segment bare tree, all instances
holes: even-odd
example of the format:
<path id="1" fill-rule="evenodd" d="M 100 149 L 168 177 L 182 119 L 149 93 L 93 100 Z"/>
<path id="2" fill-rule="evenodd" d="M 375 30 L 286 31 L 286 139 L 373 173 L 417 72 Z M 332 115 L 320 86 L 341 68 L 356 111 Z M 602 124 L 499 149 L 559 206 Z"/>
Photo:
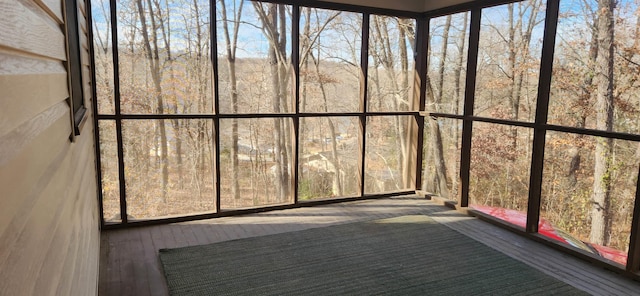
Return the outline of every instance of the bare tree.
<path id="1" fill-rule="evenodd" d="M 458 39 L 458 47 L 456 63 L 454 70 L 454 99 L 453 114 L 459 114 L 460 103 L 463 99 L 462 85 L 465 80 L 461 80 L 461 76 L 465 59 L 465 43 L 467 35 L 468 19 L 469 12 L 465 12 L 463 15 L 463 23 L 461 27 L 462 29 L 459 34 Z M 451 170 L 452 178 L 452 189 L 457 195 L 459 177 L 458 179 L 459 166 L 456 162 L 455 169 Z M 455 124 L 451 126 L 455 150 L 457 152 L 460 147 L 459 139 L 460 137 L 460 131 Z"/>
<path id="2" fill-rule="evenodd" d="M 369 93 L 370 98 L 378 98 L 371 104 L 372 110 L 390 109 L 396 111 L 406 111 L 413 106 L 410 95 L 409 77 L 414 69 L 409 69 L 409 58 L 414 56 L 409 54 L 409 49 L 414 50 L 415 45 L 415 24 L 407 20 L 383 16 L 372 16 L 369 53 L 373 60 L 373 65 L 369 74 L 374 85 L 370 85 L 374 91 Z M 398 135 L 398 156 L 395 163 L 400 172 L 400 179 L 394 178 L 396 189 L 409 186 L 409 174 L 406 173 L 410 165 L 408 161 L 408 144 L 407 133 L 409 121 L 400 116 L 394 116 L 393 121 L 394 134 Z"/>
<path id="3" fill-rule="evenodd" d="M 507 4 L 509 17 L 508 21 L 509 25 L 508 32 L 508 47 L 509 53 L 508 57 L 510 73 L 509 76 L 511 88 L 510 100 L 511 116 L 514 120 L 518 120 L 520 116 L 523 82 L 528 70 L 527 64 L 530 59 L 530 46 L 532 34 L 535 27 L 541 21 L 538 16 L 542 5 L 542 0 L 532 0 L 514 4 Z M 512 128 L 512 146 L 514 150 L 517 146 L 518 135 L 516 127 Z M 518 11 L 513 11 L 517 5 Z"/>
<path id="4" fill-rule="evenodd" d="M 423 186 L 425 190 L 434 191 L 444 197 L 448 197 L 449 193 L 447 181 L 447 168 L 445 163 L 444 148 L 441 129 L 438 123 L 435 119 L 426 119 L 426 131 L 428 138 L 428 143 L 427 165 L 431 167 L 425 170 L 425 182 Z M 446 17 L 442 35 L 441 52 L 437 69 L 437 88 L 434 92 L 434 90 L 429 72 L 425 81 L 426 87 L 426 91 L 427 105 L 432 107 L 436 112 L 441 112 L 439 109 L 443 101 L 445 74 L 449 36 L 452 20 L 452 15 Z"/>
<path id="5" fill-rule="evenodd" d="M 577 91 L 577 99 L 576 106 L 573 107 L 574 113 L 573 120 L 576 127 L 585 128 L 586 122 L 589 113 L 591 98 L 595 95 L 593 91 L 593 75 L 585 73 Z M 591 38 L 589 44 L 588 58 L 586 62 L 586 66 L 589 70 L 594 68 L 598 54 L 598 31 L 596 27 L 598 23 L 598 15 L 591 9 L 585 0 L 583 11 L 587 20 L 585 23 L 590 29 L 591 33 Z M 581 141 L 585 137 L 582 135 L 578 135 L 575 147 L 570 151 L 569 156 L 571 160 L 568 170 L 568 174 L 569 178 L 567 186 L 571 189 L 577 185 L 577 173 L 580 168 L 581 160 Z M 557 75 L 563 75 L 559 73 Z"/>
<path id="6" fill-rule="evenodd" d="M 314 71 L 313 75 L 319 88 L 324 113 L 329 111 L 328 94 L 325 85 L 339 81 L 329 75 L 323 74 L 321 70 L 321 59 L 323 47 L 319 37 L 329 24 L 341 14 L 341 12 L 334 12 L 328 15 L 326 19 L 321 20 L 317 9 L 315 9 L 315 16 L 314 33 L 312 37 L 311 33 L 311 8 L 305 8 L 306 21 L 301 38 L 303 40 L 301 48 L 301 56 L 300 58 L 303 70 L 307 76 L 307 80 L 312 79 L 309 70 L 309 63 L 312 62 Z M 337 143 L 335 138 L 336 134 L 335 126 L 331 118 L 326 118 L 329 129 L 330 140 L 332 157 L 329 161 L 334 167 L 332 194 L 336 196 L 342 196 L 344 192 L 341 177 L 342 168 L 338 151 Z M 308 89 L 305 83 L 302 93 L 302 107 L 306 106 Z"/>
<path id="7" fill-rule="evenodd" d="M 614 96 L 613 98 L 614 82 L 613 72 L 614 66 L 614 18 L 613 13 L 615 6 L 615 0 L 598 0 L 598 20 L 597 24 L 598 46 L 598 55 L 596 61 L 595 82 L 597 89 L 596 114 L 596 127 L 601 130 L 612 131 L 613 127 Z M 591 226 L 590 241 L 597 244 L 608 245 L 610 240 L 611 221 L 612 215 L 610 211 L 611 173 L 613 142 L 612 138 L 598 139 L 595 150 L 594 178 L 591 219 Z"/>
<path id="8" fill-rule="evenodd" d="M 172 99 L 170 107 L 174 113 L 206 113 L 212 111 L 212 104 L 210 87 L 209 36 L 210 25 L 207 23 L 209 7 L 200 0 L 185 0 L 181 3 L 183 10 L 181 15 L 183 27 L 177 28 L 176 32 L 172 32 L 167 35 L 183 32 L 184 35 L 177 35 L 185 47 L 176 51 L 176 57 L 169 61 L 169 68 L 171 72 L 171 92 L 168 97 Z M 183 163 L 184 165 L 183 155 L 186 151 L 183 147 L 183 135 L 189 135 L 189 144 L 193 152 L 186 156 L 192 167 L 191 171 L 193 175 L 192 181 L 196 186 L 202 203 L 205 197 L 202 193 L 206 187 L 207 171 L 211 159 L 207 156 L 212 155 L 211 138 L 211 133 L 207 132 L 210 122 L 203 120 L 197 120 L 171 119 L 175 140 L 175 149 L 176 165 L 178 170 L 179 188 L 184 189 Z M 175 56 L 172 52 L 167 56 Z M 170 12 L 170 6 L 165 9 Z M 183 89 L 182 93 L 179 88 Z"/>
<path id="9" fill-rule="evenodd" d="M 233 30 L 230 34 L 228 15 L 225 1 L 223 0 L 218 3 L 220 3 L 223 33 L 226 46 L 226 60 L 229 73 L 229 90 L 230 94 L 232 111 L 234 114 L 238 112 L 238 85 L 236 67 L 236 58 L 238 37 L 244 1 L 239 1 L 239 5 L 234 11 Z M 234 199 L 240 199 L 240 192 L 238 176 L 239 163 L 238 160 L 238 123 L 236 118 L 232 119 L 231 146 L 230 156 L 231 160 L 231 192 Z"/>
<path id="10" fill-rule="evenodd" d="M 143 44 L 148 61 L 154 87 L 156 100 L 156 112 L 160 114 L 164 114 L 164 105 L 162 87 L 162 70 L 159 52 L 158 38 L 156 29 L 164 24 L 156 23 L 156 15 L 151 0 L 147 0 L 146 10 L 141 0 L 136 1 L 139 16 L 143 40 Z M 168 186 L 168 179 L 169 175 L 168 168 L 168 150 L 166 130 L 163 118 L 158 121 L 158 127 L 160 139 L 160 153 L 162 176 L 162 199 L 165 203 Z M 147 10 L 150 18 L 150 22 L 152 30 L 149 30 L 146 18 L 147 14 Z"/>
<path id="11" fill-rule="evenodd" d="M 273 113 L 288 113 L 289 105 L 287 93 L 287 88 L 290 70 L 290 66 L 286 51 L 287 47 L 286 12 L 285 5 L 281 4 L 271 4 L 252 2 L 262 24 L 262 30 L 269 43 L 268 56 L 268 60 L 271 78 L 272 95 L 271 93 Z M 289 161 L 291 153 L 291 130 L 288 122 L 281 118 L 274 118 L 274 144 L 275 172 L 277 196 L 279 201 L 285 201 L 290 195 L 290 165 Z"/>

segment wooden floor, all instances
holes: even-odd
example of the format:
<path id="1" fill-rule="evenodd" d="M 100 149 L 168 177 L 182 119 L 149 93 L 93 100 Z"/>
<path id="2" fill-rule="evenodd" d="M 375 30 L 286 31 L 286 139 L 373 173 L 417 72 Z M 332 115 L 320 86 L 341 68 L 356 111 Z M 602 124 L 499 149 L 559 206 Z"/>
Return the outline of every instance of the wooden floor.
<path id="1" fill-rule="evenodd" d="M 212 243 L 242 238 L 300 230 L 331 225 L 393 217 L 412 214 L 426 214 L 445 225 L 468 236 L 574 286 L 595 295 L 640 295 L 640 283 L 612 273 L 493 225 L 465 215 L 425 199 L 417 197 L 402 197 L 362 201 L 295 209 L 166 225 L 107 231 L 102 232 L 99 290 L 100 295 L 169 295 L 158 259 L 158 249 L 171 248 Z"/>

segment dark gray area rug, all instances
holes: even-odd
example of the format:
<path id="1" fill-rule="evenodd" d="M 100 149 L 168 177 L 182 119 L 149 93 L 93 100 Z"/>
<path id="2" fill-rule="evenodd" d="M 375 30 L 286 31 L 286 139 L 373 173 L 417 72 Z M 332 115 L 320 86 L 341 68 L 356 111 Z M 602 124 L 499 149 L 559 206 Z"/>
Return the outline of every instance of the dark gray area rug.
<path id="1" fill-rule="evenodd" d="M 160 256 L 171 295 L 589 295 L 577 289 L 438 223 L 426 216 L 415 215 L 365 222 L 361 222 L 237 240 L 199 246 L 160 250 Z"/>

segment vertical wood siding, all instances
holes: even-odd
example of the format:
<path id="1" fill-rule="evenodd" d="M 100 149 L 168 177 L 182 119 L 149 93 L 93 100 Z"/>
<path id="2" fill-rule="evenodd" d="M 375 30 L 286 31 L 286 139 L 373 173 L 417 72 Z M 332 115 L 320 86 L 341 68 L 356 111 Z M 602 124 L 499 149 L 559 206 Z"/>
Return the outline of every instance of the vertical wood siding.
<path id="1" fill-rule="evenodd" d="M 72 132 L 70 108 L 67 102 L 69 94 L 65 64 L 66 59 L 63 0 L 0 0 L 0 260 L 0 295 L 97 295 L 99 243 L 99 220 L 97 206 L 93 125 L 85 124 L 73 143 L 68 139 Z M 86 35 L 81 38 L 85 105 L 88 110 L 88 122 L 92 122 L 91 73 Z M 86 34 L 85 3 L 79 0 L 80 34 Z"/>

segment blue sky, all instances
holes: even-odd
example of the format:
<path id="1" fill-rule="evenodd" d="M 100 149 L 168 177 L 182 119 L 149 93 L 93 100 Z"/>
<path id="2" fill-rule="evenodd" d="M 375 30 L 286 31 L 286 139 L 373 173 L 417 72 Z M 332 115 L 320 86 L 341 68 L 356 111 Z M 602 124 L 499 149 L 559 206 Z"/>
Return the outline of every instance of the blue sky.
<path id="1" fill-rule="evenodd" d="M 259 27 L 260 22 L 251 2 L 245 1 L 242 19 L 247 22 L 241 24 L 238 45 L 237 57 L 244 57 L 267 56 L 268 42 Z M 560 24 L 558 28 L 559 42 L 568 38 L 586 38 L 589 36 L 582 36 L 580 31 L 585 30 L 585 23 L 582 0 L 562 0 Z M 174 0 L 168 2 L 172 12 L 171 22 L 172 26 L 172 47 L 177 48 L 186 47 L 186 43 L 182 40 L 186 33 L 184 24 L 185 20 L 181 15 L 190 13 L 188 4 L 192 1 Z M 99 35 L 105 40 L 111 40 L 105 35 L 108 23 L 104 15 L 109 13 L 109 0 L 92 0 L 92 12 L 94 24 L 95 35 Z M 637 20 L 638 10 L 638 0 L 618 0 L 617 13 L 625 22 L 616 24 L 619 26 L 634 26 Z M 322 34 L 320 44 L 331 45 L 335 48 L 347 48 L 359 43 L 359 35 L 344 36 L 330 30 Z M 483 27 L 481 35 L 489 31 L 485 26 L 489 23 L 498 25 L 502 23 L 506 25 L 507 15 L 506 5 L 483 9 Z M 221 21 L 218 15 L 218 50 L 220 54 L 224 53 L 224 40 L 220 27 Z M 208 22 L 208 0 L 200 0 L 201 5 L 200 9 L 203 14 L 202 22 Z M 532 42 L 539 42 L 542 38 L 543 23 L 535 28 L 532 38 Z M 233 6 L 239 4 L 238 0 L 226 0 L 229 19 L 234 12 Z M 434 50 L 439 50 L 441 40 L 436 34 L 432 37 L 431 44 Z M 324 54 L 348 58 L 347 49 L 344 54 L 339 52 L 333 51 Z M 120 25 L 118 30 L 122 39 L 128 32 L 127 26 Z M 340 17 L 357 18 L 361 15 L 343 12 Z M 118 5 L 125 6 L 133 2 L 133 0 L 119 0 Z M 444 17 L 432 20 L 432 26 L 438 23 L 444 23 Z M 594 0 L 587 0 L 588 4 L 595 8 L 598 3 Z M 334 12 L 329 10 L 320 10 L 325 16 Z M 290 30 L 292 20 L 288 17 L 287 25 Z M 539 17 L 544 18 L 544 8 Z M 306 20 L 301 19 L 301 28 Z M 461 15 L 458 21 L 456 22 L 461 23 Z M 126 9 L 122 7 L 118 10 Z M 291 44 L 289 39 L 288 46 Z"/>

